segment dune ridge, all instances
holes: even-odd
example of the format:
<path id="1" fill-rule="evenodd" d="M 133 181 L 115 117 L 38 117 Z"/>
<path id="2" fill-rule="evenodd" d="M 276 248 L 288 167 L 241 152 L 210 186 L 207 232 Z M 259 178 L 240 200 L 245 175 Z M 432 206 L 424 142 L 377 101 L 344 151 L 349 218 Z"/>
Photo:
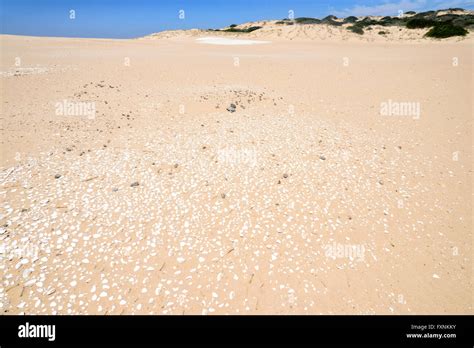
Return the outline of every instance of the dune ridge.
<path id="1" fill-rule="evenodd" d="M 242 23 L 238 25 L 232 24 L 228 27 L 217 29 L 207 29 L 173 30 L 154 33 L 139 39 L 170 39 L 208 35 L 229 37 L 274 40 L 297 40 L 326 41 L 381 42 L 396 42 L 407 41 L 411 42 L 444 41 L 455 42 L 474 39 L 474 11 L 461 9 L 446 9 L 448 10 L 429 11 L 421 13 L 408 12 L 401 16 L 370 16 L 338 18 L 334 16 L 328 16 L 323 19 L 301 17 L 293 19 L 273 20 L 266 20 Z M 414 19 L 432 20 L 438 22 L 454 22 L 469 31 L 466 36 L 453 36 L 442 40 L 425 37 L 430 28 L 407 28 L 406 24 Z M 359 26 L 363 28 L 363 35 L 350 30 L 352 26 Z M 250 28 L 255 29 L 250 32 L 244 32 Z"/>

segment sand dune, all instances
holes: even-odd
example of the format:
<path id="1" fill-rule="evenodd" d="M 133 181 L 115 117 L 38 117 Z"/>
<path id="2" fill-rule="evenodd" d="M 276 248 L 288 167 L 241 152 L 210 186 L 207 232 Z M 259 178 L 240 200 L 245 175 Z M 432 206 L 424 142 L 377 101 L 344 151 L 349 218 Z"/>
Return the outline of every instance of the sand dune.
<path id="1" fill-rule="evenodd" d="M 204 37 L 196 39 L 196 41 L 203 44 L 224 45 L 249 45 L 262 44 L 269 43 L 269 41 L 262 41 L 243 39 L 237 39 L 218 37 Z"/>
<path id="2" fill-rule="evenodd" d="M 335 42 L 395 42 L 405 43 L 410 42 L 428 42 L 432 43 L 440 40 L 423 37 L 430 28 L 416 29 L 408 29 L 404 26 L 394 26 L 372 25 L 366 29 L 363 35 L 357 34 L 347 29 L 353 24 L 343 22 L 343 18 L 333 20 L 342 24 L 338 26 L 326 24 L 299 24 L 293 21 L 285 22 L 288 24 L 279 24 L 283 21 L 275 20 L 248 22 L 235 26 L 235 29 L 247 29 L 253 27 L 260 27 L 262 28 L 248 33 L 242 33 L 219 31 L 202 30 L 198 29 L 168 31 L 151 34 L 142 39 L 168 39 L 201 36 L 208 35 L 235 38 L 244 38 L 272 40 L 322 41 Z M 445 42 L 474 41 L 474 33 L 471 29 L 466 37 L 452 37 L 441 40 Z M 474 11 L 465 10 L 461 11 L 449 11 L 438 11 L 437 16 L 450 15 L 473 15 Z M 384 17 L 378 16 L 358 17 L 358 21 L 365 18 L 379 21 Z M 406 15 L 402 18 L 408 18 L 413 17 L 413 15 Z"/>
<path id="3" fill-rule="evenodd" d="M 360 42 L 404 42 L 408 41 L 413 42 L 424 42 L 428 40 L 423 37 L 427 30 L 421 29 L 411 29 L 390 27 L 374 26 L 372 30 L 361 36 L 347 30 L 347 25 L 340 27 L 336 27 L 322 24 L 308 25 L 286 26 L 277 25 L 272 22 L 252 22 L 242 26 L 247 27 L 257 25 L 261 25 L 262 29 L 249 33 L 240 33 L 210 32 L 203 30 L 199 30 L 167 31 L 149 35 L 142 39 L 172 39 L 212 35 L 226 38 L 245 39 L 279 40 L 316 41 L 341 42 L 341 41 Z M 447 41 L 473 40 L 474 36 L 471 32 L 467 38 L 449 38 Z M 380 31 L 386 32 L 384 35 L 379 34 Z"/>
<path id="4" fill-rule="evenodd" d="M 428 42 L 433 43 L 439 42 L 439 40 L 425 38 L 424 36 L 428 30 L 426 29 L 410 29 L 394 27 L 372 26 L 372 30 L 366 31 L 362 36 L 347 30 L 347 25 L 337 27 L 321 24 L 310 25 L 290 26 L 273 25 L 272 23 L 261 23 L 257 22 L 250 25 L 257 25 L 262 24 L 263 28 L 255 32 L 247 33 L 210 32 L 202 30 L 176 31 L 168 31 L 144 37 L 143 39 L 176 39 L 189 37 L 210 36 L 208 35 L 238 39 L 254 39 L 276 41 L 274 40 L 337 42 L 379 42 L 406 43 L 410 42 L 415 43 L 424 43 Z M 454 37 L 443 39 L 443 42 L 454 42 L 467 41 L 474 42 L 474 33 L 470 32 L 466 37 Z"/>

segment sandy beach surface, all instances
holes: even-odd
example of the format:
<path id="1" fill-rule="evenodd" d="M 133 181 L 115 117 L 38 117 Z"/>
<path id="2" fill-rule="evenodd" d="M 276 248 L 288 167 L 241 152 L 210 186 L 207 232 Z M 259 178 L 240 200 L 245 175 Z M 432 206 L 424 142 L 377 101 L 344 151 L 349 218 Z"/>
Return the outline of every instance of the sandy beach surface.
<path id="1" fill-rule="evenodd" d="M 367 34 L 365 39 L 353 35 L 330 40 L 306 27 L 297 35 L 226 35 L 227 39 L 263 41 L 251 44 L 222 44 L 222 35 L 189 31 L 184 35 L 170 33 L 132 40 L 47 38 L 1 35 L 1 86 L 0 233 L 1 313 L 8 314 L 463 314 L 472 313 L 472 142 L 473 34 L 462 40 L 399 39 L 395 31 L 390 38 Z"/>

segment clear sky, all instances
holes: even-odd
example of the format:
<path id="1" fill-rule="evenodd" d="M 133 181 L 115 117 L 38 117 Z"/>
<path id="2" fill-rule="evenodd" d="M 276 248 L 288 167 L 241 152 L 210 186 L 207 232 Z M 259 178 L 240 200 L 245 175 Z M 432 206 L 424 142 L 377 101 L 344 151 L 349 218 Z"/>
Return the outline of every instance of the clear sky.
<path id="1" fill-rule="evenodd" d="M 412 10 L 417 11 L 455 7 L 474 9 L 474 0 L 312 0 L 144 0 L 0 0 L 0 33 L 6 34 L 45 36 L 116 38 L 132 38 L 164 30 L 198 28 L 203 29 L 224 27 L 231 24 L 264 19 L 280 19 L 288 17 L 288 11 L 293 10 L 296 17 L 316 17 L 321 18 L 329 14 L 333 14 L 342 17 L 350 15 L 397 15 L 399 10 L 408 11 Z M 75 10 L 75 19 L 70 18 L 70 10 Z M 184 10 L 184 19 L 179 18 L 180 10 Z"/>

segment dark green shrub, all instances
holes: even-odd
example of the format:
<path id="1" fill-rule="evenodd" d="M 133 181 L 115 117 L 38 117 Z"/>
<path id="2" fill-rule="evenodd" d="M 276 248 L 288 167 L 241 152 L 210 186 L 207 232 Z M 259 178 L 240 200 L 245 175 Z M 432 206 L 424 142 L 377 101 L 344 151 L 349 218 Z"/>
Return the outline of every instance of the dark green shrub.
<path id="1" fill-rule="evenodd" d="M 299 24 L 318 24 L 322 21 L 316 18 L 302 17 L 298 17 L 300 18 L 295 18 L 295 22 Z"/>
<path id="2" fill-rule="evenodd" d="M 366 17 L 364 18 L 358 22 L 357 23 L 357 24 L 365 26 L 374 25 L 376 25 L 380 23 L 376 20 L 368 18 L 370 17 Z"/>
<path id="3" fill-rule="evenodd" d="M 361 35 L 364 34 L 364 31 L 362 27 L 360 26 L 355 25 L 347 27 L 347 29 L 353 32 Z"/>
<path id="4" fill-rule="evenodd" d="M 321 24 L 322 23 L 335 26 L 340 26 L 344 23 L 342 22 L 336 21 L 337 17 L 333 15 L 329 15 L 327 16 L 321 20 Z"/>
<path id="5" fill-rule="evenodd" d="M 436 11 L 425 11 L 427 12 L 422 12 L 418 13 L 411 18 L 419 18 L 432 19 L 436 17 Z"/>
<path id="6" fill-rule="evenodd" d="M 446 15 L 441 15 L 436 17 L 436 21 L 441 22 L 448 22 L 452 21 L 458 17 L 459 17 L 458 15 L 450 14 L 444 14 Z"/>
<path id="7" fill-rule="evenodd" d="M 460 16 L 456 16 L 456 17 L 452 22 L 453 25 L 458 26 L 465 28 L 470 26 L 474 24 L 474 15 L 458 15 Z"/>
<path id="8" fill-rule="evenodd" d="M 357 22 L 358 18 L 354 16 L 350 16 L 348 17 L 347 17 L 344 19 L 344 23 L 353 23 Z"/>
<path id="9" fill-rule="evenodd" d="M 384 31 L 383 31 L 379 31 L 378 34 L 380 35 L 384 35 L 388 33 Z"/>
<path id="10" fill-rule="evenodd" d="M 385 16 L 387 17 L 384 17 L 380 20 L 379 25 L 386 26 L 393 26 L 402 25 L 404 24 L 406 20 L 405 18 L 401 18 L 395 17 Z"/>
<path id="11" fill-rule="evenodd" d="M 253 26 L 251 27 L 250 27 L 246 29 L 244 29 L 244 31 L 250 33 L 250 32 L 263 28 L 260 26 Z"/>
<path id="12" fill-rule="evenodd" d="M 434 21 L 429 19 L 419 18 L 412 18 L 406 23 L 406 27 L 410 29 L 423 28 L 431 27 L 435 25 L 437 23 Z"/>
<path id="13" fill-rule="evenodd" d="M 439 38 L 446 38 L 454 36 L 465 36 L 468 32 L 467 30 L 461 27 L 455 26 L 450 23 L 439 23 L 429 30 L 425 35 L 426 37 Z"/>
<path id="14" fill-rule="evenodd" d="M 235 27 L 223 30 L 221 31 L 228 32 L 245 33 L 249 33 L 251 32 L 259 29 L 263 27 L 260 26 L 254 26 L 244 29 L 235 28 Z"/>
<path id="15" fill-rule="evenodd" d="M 230 28 L 234 28 L 238 26 L 236 24 L 232 24 L 231 23 Z"/>

